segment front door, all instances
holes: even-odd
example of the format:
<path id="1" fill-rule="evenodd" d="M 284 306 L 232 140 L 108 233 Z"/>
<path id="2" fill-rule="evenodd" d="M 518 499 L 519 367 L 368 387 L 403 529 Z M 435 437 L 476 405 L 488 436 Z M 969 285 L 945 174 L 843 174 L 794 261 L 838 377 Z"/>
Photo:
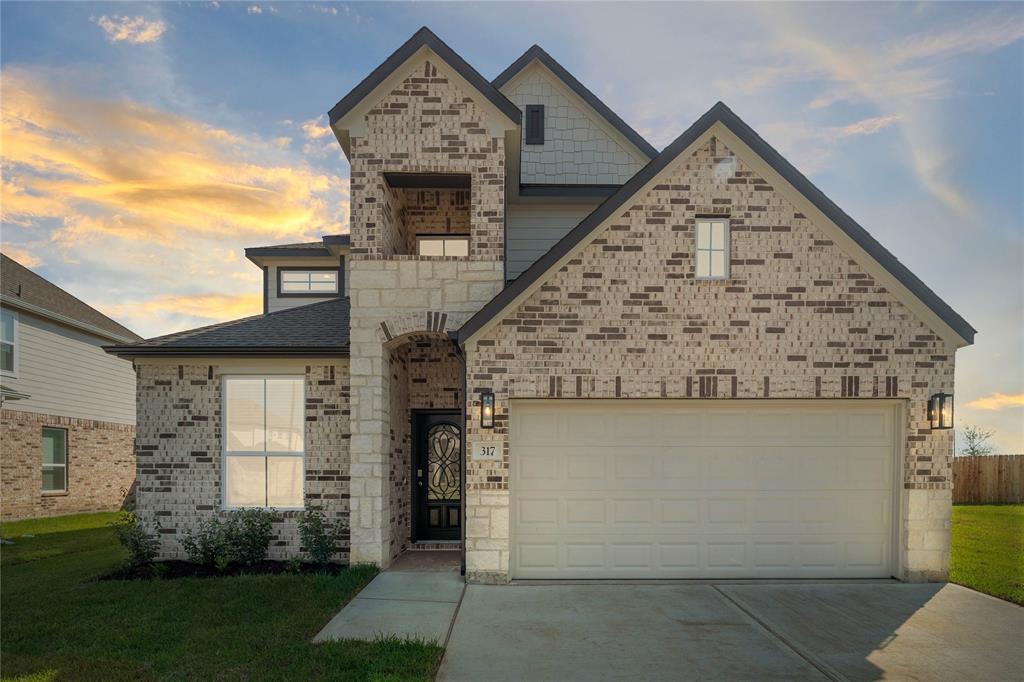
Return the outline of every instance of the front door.
<path id="1" fill-rule="evenodd" d="M 453 540 L 460 539 L 462 497 L 461 492 L 461 470 L 462 444 L 461 414 L 457 412 L 424 412 L 414 414 L 414 428 L 415 450 L 413 478 L 414 482 L 413 501 L 415 518 L 414 539 L 418 541 Z"/>

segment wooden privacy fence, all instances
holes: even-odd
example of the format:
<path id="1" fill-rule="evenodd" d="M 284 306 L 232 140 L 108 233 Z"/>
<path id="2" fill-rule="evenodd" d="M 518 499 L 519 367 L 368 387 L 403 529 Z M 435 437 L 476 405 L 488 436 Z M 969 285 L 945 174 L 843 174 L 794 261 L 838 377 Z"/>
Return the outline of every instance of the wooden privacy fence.
<path id="1" fill-rule="evenodd" d="M 968 504 L 995 504 L 1024 503 L 1024 455 L 1000 455 L 956 457 L 953 461 L 953 502 Z"/>

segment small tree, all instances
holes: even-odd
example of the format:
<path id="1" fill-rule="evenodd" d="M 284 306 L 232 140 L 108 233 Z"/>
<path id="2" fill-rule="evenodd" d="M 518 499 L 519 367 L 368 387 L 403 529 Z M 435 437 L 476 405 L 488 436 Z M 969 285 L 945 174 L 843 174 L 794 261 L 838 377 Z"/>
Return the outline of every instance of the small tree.
<path id="1" fill-rule="evenodd" d="M 989 455 L 994 451 L 994 447 L 988 443 L 989 439 L 994 435 L 994 431 L 987 431 L 976 425 L 969 424 L 964 426 L 961 433 L 963 444 L 960 455 L 965 456 L 972 456 Z"/>

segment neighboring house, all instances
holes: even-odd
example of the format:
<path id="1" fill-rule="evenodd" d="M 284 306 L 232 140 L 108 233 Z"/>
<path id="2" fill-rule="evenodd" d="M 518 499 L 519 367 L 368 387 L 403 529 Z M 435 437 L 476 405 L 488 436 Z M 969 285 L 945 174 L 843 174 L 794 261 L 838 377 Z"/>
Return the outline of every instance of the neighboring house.
<path id="1" fill-rule="evenodd" d="M 351 527 L 337 559 L 388 564 L 411 546 L 461 541 L 468 579 L 494 583 L 516 578 L 597 578 L 898 577 L 911 580 L 944 579 L 948 564 L 952 431 L 929 428 L 927 403 L 933 394 L 953 392 L 954 353 L 975 337 L 971 327 L 724 105 L 717 104 L 659 153 L 539 47 L 533 47 L 495 80 L 488 81 L 424 27 L 330 110 L 330 125 L 351 164 L 351 235 L 326 236 L 319 242 L 247 249 L 247 257 L 264 270 L 265 314 L 110 349 L 138 367 L 138 506 L 145 523 L 160 523 L 163 556 L 183 556 L 178 539 L 202 520 L 239 506 L 268 506 L 282 510 L 273 557 L 298 554 L 297 510 L 314 506 Z"/>
<path id="2" fill-rule="evenodd" d="M 133 343 L 142 339 L 138 335 L 6 256 L 0 253 L 0 403 L 0 515 L 4 520 L 118 509 L 135 479 L 135 375 L 131 362 L 105 354 L 102 347 L 112 343 Z"/>

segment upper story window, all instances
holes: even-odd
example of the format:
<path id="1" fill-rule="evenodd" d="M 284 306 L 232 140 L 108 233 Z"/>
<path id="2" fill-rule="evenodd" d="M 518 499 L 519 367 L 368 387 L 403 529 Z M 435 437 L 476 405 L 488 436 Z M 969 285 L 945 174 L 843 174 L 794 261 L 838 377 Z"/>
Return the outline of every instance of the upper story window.
<path id="1" fill-rule="evenodd" d="M 729 230 L 728 221 L 723 219 L 698 219 L 696 229 L 696 264 L 695 271 L 697 279 L 726 279 L 729 275 L 730 248 L 729 241 Z"/>
<path id="2" fill-rule="evenodd" d="M 304 506 L 304 378 L 300 376 L 226 377 L 224 383 L 224 503 L 227 508 L 248 507 L 264 507 L 282 509 L 298 509 Z"/>
<path id="3" fill-rule="evenodd" d="M 418 235 L 417 240 L 417 253 L 421 256 L 469 257 L 469 237 L 465 235 Z"/>
<path id="4" fill-rule="evenodd" d="M 544 105 L 525 105 L 525 144 L 530 145 L 544 145 Z"/>
<path id="5" fill-rule="evenodd" d="M 307 268 L 297 267 L 293 268 L 285 267 L 278 267 L 278 296 L 283 297 L 329 297 L 339 294 L 339 269 L 335 267 Z"/>
<path id="6" fill-rule="evenodd" d="M 16 338 L 18 317 L 14 311 L 3 309 L 0 313 L 0 370 L 5 374 L 13 375 L 16 371 L 16 361 L 17 345 Z"/>

